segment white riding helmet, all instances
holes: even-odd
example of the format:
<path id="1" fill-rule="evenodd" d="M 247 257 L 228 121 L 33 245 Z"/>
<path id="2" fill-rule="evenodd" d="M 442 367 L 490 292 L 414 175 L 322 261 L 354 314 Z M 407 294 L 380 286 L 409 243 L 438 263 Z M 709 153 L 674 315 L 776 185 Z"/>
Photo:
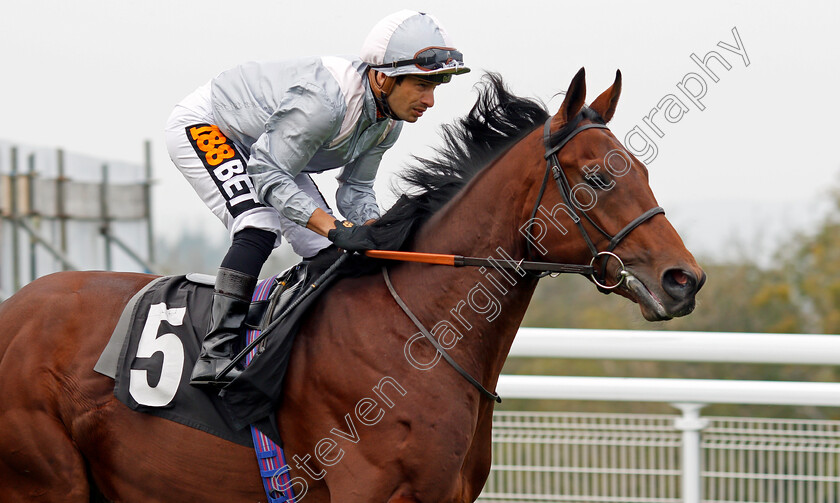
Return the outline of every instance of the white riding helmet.
<path id="1" fill-rule="evenodd" d="M 463 55 L 454 48 L 446 31 L 435 17 L 429 14 L 408 10 L 402 10 L 383 19 L 372 29 L 363 45 L 360 56 L 372 68 L 390 77 L 397 77 L 402 75 L 433 76 L 435 81 L 448 82 L 452 75 L 467 73 L 471 70 L 463 64 Z"/>

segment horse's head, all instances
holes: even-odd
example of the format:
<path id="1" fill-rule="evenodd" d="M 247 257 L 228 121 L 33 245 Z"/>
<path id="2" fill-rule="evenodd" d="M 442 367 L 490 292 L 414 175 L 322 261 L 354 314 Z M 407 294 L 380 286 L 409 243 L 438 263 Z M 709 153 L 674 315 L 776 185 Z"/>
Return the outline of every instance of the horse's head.
<path id="1" fill-rule="evenodd" d="M 584 68 L 573 79 L 558 112 L 548 120 L 543 136 L 548 164 L 544 182 L 531 221 L 541 224 L 539 243 L 534 238 L 534 227 L 530 229 L 530 246 L 548 260 L 568 260 L 571 256 L 587 263 L 594 255 L 592 280 L 604 291 L 611 290 L 638 303 L 645 318 L 651 321 L 668 319 L 689 314 L 695 308 L 695 295 L 705 281 L 705 275 L 659 207 L 648 183 L 648 169 L 630 153 L 604 125 L 613 117 L 621 90 L 621 73 L 616 71 L 616 81 L 587 108 L 584 103 L 586 91 Z"/>

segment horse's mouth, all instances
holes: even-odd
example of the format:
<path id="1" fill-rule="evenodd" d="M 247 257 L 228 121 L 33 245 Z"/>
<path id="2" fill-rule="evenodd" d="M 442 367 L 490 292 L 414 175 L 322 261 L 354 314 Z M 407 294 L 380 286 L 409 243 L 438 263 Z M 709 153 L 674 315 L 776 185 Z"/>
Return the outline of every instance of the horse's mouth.
<path id="1" fill-rule="evenodd" d="M 644 318 L 649 321 L 660 321 L 669 320 L 673 318 L 661 301 L 643 282 L 631 273 L 625 272 L 625 288 L 629 291 L 640 306 Z"/>

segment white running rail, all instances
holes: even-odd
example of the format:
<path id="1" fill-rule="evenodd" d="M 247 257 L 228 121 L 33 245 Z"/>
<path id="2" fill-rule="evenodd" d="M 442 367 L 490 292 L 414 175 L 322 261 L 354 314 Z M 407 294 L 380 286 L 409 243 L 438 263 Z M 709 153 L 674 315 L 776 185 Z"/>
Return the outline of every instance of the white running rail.
<path id="1" fill-rule="evenodd" d="M 699 415 L 704 405 L 729 403 L 832 407 L 840 406 L 840 382 L 776 382 L 712 379 L 670 379 L 602 377 L 538 376 L 501 375 L 496 391 L 505 399 L 543 399 L 662 402 L 671 404 L 683 413 L 672 422 L 675 433 L 681 436 L 679 499 L 639 499 L 634 501 L 678 501 L 685 503 L 716 501 L 703 499 L 703 475 L 711 476 L 713 470 L 703 463 L 703 430 L 709 427 L 710 420 Z M 510 357 L 564 358 L 735 363 L 758 363 L 816 365 L 840 365 L 840 336 L 825 335 L 598 330 L 521 328 L 511 349 Z M 820 451 L 831 455 L 828 472 L 810 478 L 832 484 L 831 491 L 840 486 L 840 468 L 832 464 L 840 461 L 840 451 L 833 445 Z M 812 501 L 804 497 L 774 496 L 763 495 L 763 486 L 758 489 L 742 490 L 737 499 L 730 495 L 726 501 Z M 579 493 L 575 496 L 537 497 L 518 501 L 614 501 L 627 503 L 630 499 L 600 499 Z M 726 477 L 758 478 L 775 476 L 762 474 L 765 467 L 751 470 L 759 474 Z M 516 495 L 508 499 L 483 496 L 481 501 L 516 501 Z M 828 501 L 822 493 L 815 494 L 813 501 Z M 569 468 L 553 467 L 558 473 Z M 592 468 L 575 468 L 584 471 Z"/>

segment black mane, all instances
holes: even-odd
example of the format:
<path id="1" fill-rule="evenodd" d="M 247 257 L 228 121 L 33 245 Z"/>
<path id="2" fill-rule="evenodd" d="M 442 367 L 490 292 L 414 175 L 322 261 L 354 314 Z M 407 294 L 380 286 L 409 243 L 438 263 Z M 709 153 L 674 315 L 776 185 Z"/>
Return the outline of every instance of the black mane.
<path id="1" fill-rule="evenodd" d="M 479 172 L 505 150 L 546 120 L 550 116 L 542 104 L 534 100 L 517 97 L 510 92 L 498 74 L 488 72 L 478 87 L 479 97 L 468 114 L 454 123 L 442 127 L 443 146 L 436 149 L 436 156 L 431 159 L 415 157 L 415 164 L 407 169 L 400 177 L 401 181 L 408 186 L 405 194 L 374 224 L 375 239 L 381 249 L 402 249 L 423 223 L 450 200 Z"/>

